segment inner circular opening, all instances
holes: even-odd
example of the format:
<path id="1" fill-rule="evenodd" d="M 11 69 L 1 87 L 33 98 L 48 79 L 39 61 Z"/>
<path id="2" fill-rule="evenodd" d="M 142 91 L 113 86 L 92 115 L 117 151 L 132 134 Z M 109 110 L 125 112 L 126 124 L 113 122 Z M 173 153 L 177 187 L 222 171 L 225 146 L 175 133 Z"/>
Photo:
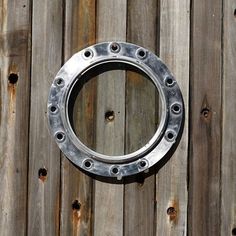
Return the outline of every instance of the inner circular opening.
<path id="1" fill-rule="evenodd" d="M 160 98 L 159 91 L 147 74 L 133 65 L 120 62 L 110 62 L 97 65 L 87 71 L 82 75 L 78 77 L 71 91 L 68 103 L 68 118 L 74 133 L 83 144 L 92 150 L 103 155 L 114 156 L 126 155 L 134 152 L 146 146 L 158 129 L 162 113 L 162 104 Z"/>

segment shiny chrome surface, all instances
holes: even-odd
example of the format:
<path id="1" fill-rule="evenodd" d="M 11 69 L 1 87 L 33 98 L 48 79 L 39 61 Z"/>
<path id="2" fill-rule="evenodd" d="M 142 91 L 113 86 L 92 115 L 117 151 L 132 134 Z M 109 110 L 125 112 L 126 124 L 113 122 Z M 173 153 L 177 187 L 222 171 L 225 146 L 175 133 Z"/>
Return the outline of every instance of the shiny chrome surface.
<path id="1" fill-rule="evenodd" d="M 77 53 L 70 58 L 59 71 L 51 86 L 48 101 L 48 117 L 50 130 L 62 152 L 76 165 L 85 170 L 94 174 L 109 177 L 115 177 L 120 179 L 124 176 L 132 175 L 147 170 L 163 158 L 172 147 L 180 133 L 184 118 L 184 106 L 181 92 L 173 76 L 161 60 L 154 54 L 146 49 L 130 43 L 122 42 L 106 42 L 91 46 Z M 132 65 L 147 75 L 155 85 L 158 91 L 162 105 L 161 117 L 159 126 L 154 135 L 145 146 L 134 152 L 126 155 L 116 156 L 110 156 L 99 153 L 92 150 L 81 142 L 74 132 L 68 116 L 69 99 L 75 84 L 83 79 L 83 75 L 92 68 L 116 62 Z"/>

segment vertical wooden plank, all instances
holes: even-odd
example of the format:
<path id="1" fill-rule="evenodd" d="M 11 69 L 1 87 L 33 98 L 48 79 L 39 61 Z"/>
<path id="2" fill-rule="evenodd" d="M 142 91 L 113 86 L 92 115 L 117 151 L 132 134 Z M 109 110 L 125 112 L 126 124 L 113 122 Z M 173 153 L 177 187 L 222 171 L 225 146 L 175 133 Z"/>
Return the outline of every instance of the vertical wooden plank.
<path id="1" fill-rule="evenodd" d="M 0 1 L 0 141 L 0 187 L 1 191 L 0 196 L 0 235 L 5 236 L 18 235 L 26 235 L 27 215 L 27 183 L 28 161 L 28 129 L 30 82 L 30 37 L 31 33 L 30 20 L 30 1 L 9 1 Z"/>
<path id="2" fill-rule="evenodd" d="M 236 85 L 235 81 L 236 67 L 235 69 L 236 61 L 236 10 L 236 2 L 232 0 L 227 0 L 229 1 L 224 1 L 224 18 L 223 25 L 224 29 L 223 40 L 223 99 L 223 120 L 222 149 L 222 193 L 221 198 L 222 196 L 221 204 L 222 202 L 221 211 L 221 235 L 236 235 L 236 164 L 235 155 L 236 151 L 235 142 L 236 124 L 235 126 L 236 103 L 235 97 L 236 91 Z"/>
<path id="3" fill-rule="evenodd" d="M 156 116 L 155 105 L 156 91 L 155 86 L 148 80 L 129 71 L 127 72 L 126 89 L 126 153 L 129 153 L 138 149 L 145 145 L 149 141 L 156 131 Z M 137 175 L 137 182 L 125 184 L 124 209 L 124 235 L 142 235 L 151 236 L 154 234 L 154 230 L 155 192 L 155 175 L 152 175 L 145 179 L 143 183 L 140 183 L 140 177 Z M 127 40 L 131 42 L 147 48 L 155 52 L 156 48 L 157 10 L 157 1 L 153 0 L 144 1 L 140 0 L 128 0 L 128 15 L 127 36 Z"/>
<path id="4" fill-rule="evenodd" d="M 59 235 L 59 214 L 60 192 L 60 152 L 49 132 L 47 118 L 47 100 L 49 88 L 55 76 L 61 65 L 62 39 L 62 0 L 53 0 L 49 1 L 45 0 L 33 1 L 32 32 L 32 71 L 31 94 L 30 134 L 29 163 L 29 181 L 28 212 L 28 235 Z"/>
<path id="5" fill-rule="evenodd" d="M 189 40 L 190 32 L 189 28 L 190 22 L 190 1 L 188 0 L 181 1 L 175 0 L 160 0 L 160 57 L 166 64 L 175 77 L 179 85 L 182 92 L 185 105 L 185 126 L 181 140 L 175 152 L 168 162 L 160 169 L 157 175 L 156 192 L 157 209 L 156 230 L 156 235 L 187 235 L 186 228 L 187 230 L 187 167 L 188 145 L 188 110 L 189 96 L 188 92 L 189 88 Z"/>
<path id="6" fill-rule="evenodd" d="M 93 182 L 92 178 L 83 173 L 63 156 L 62 163 L 62 193 L 61 220 L 60 235 L 82 235 L 87 236 L 92 235 L 92 210 L 93 188 Z M 82 48 L 94 43 L 95 41 L 95 0 L 77 1 L 67 0 L 65 6 L 65 39 L 64 50 L 65 60 L 69 59 L 71 56 Z M 77 99 L 74 112 L 76 114 L 75 121 L 76 119 L 75 128 L 86 145 L 94 147 L 95 143 L 95 112 L 96 106 L 95 102 L 96 94 L 96 81 L 92 80 L 84 86 Z"/>
<path id="7" fill-rule="evenodd" d="M 220 235 L 220 173 L 221 139 L 221 57 L 221 35 L 222 31 L 221 27 L 222 11 L 222 0 L 212 0 L 208 1 L 193 1 L 192 17 L 191 52 L 192 57 L 191 64 L 190 97 L 190 105 L 191 109 L 190 118 L 190 153 L 189 198 L 189 212 L 188 223 L 189 235 Z"/>
<path id="8" fill-rule="evenodd" d="M 119 71 L 112 71 L 103 76 L 99 76 L 98 82 L 97 99 L 97 147 L 97 151 L 113 155 L 124 153 L 124 128 L 125 106 L 125 72 Z M 101 235 L 102 236 L 108 235 L 119 236 L 123 233 L 123 184 L 112 184 L 99 181 L 95 181 L 95 185 L 94 226 L 94 235 L 97 236 Z M 122 0 L 118 1 L 114 0 L 97 0 L 97 41 L 119 40 L 124 41 L 126 38 L 126 0 Z M 115 119 L 108 123 L 104 118 L 104 113 L 110 110 L 114 111 L 115 115 Z"/>

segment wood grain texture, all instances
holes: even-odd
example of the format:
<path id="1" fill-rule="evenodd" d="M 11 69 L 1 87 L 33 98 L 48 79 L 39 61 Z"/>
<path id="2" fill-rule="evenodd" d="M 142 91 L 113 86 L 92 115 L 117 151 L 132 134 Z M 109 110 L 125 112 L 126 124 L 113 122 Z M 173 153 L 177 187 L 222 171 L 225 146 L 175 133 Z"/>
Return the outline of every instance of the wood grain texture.
<path id="1" fill-rule="evenodd" d="M 156 131 L 156 90 L 154 85 L 147 79 L 132 72 L 127 71 L 126 88 L 126 153 L 129 153 L 142 147 L 149 141 Z M 152 175 L 140 183 L 140 179 L 144 178 L 142 173 L 141 176 L 137 176 L 137 182 L 125 184 L 124 207 L 124 235 L 143 235 L 150 236 L 154 234 L 155 198 L 155 175 Z M 138 0 L 128 0 L 128 7 L 127 41 L 137 44 L 155 52 L 156 48 L 157 1 L 153 0 L 144 1 Z"/>
<path id="2" fill-rule="evenodd" d="M 222 174 L 222 185 L 221 204 L 222 202 L 221 211 L 221 235 L 236 235 L 236 174 L 236 160 L 235 158 L 236 148 L 235 144 L 236 122 L 235 116 L 236 112 L 236 102 L 235 98 L 236 90 L 235 76 L 236 72 L 236 26 L 235 28 L 236 21 L 235 16 L 236 2 L 232 0 L 224 1 L 224 11 L 223 13 L 224 17 L 223 26 L 224 27 L 223 44 L 223 104 L 222 147 Z"/>
<path id="3" fill-rule="evenodd" d="M 189 83 L 189 38 L 190 34 L 189 30 L 190 16 L 190 1 L 188 0 L 181 1 L 161 0 L 160 3 L 160 58 L 163 60 L 175 77 L 182 92 L 185 105 L 185 128 L 180 142 L 175 152 L 170 159 L 158 172 L 156 178 L 156 199 L 157 203 L 156 235 L 187 235 L 186 229 L 187 229 L 187 170 L 188 152 L 188 123 Z"/>
<path id="4" fill-rule="evenodd" d="M 190 163 L 189 176 L 189 206 L 188 223 L 189 235 L 220 235 L 220 179 L 221 133 L 221 40 L 222 0 L 211 1 L 193 1 L 192 12 L 191 57 L 192 57 L 191 64 L 190 97 L 191 100 L 190 105 L 191 109 L 190 116 L 190 154 L 189 159 Z"/>
<path id="5" fill-rule="evenodd" d="M 104 75 L 100 75 L 98 79 L 97 100 L 97 121 L 96 125 L 97 129 L 97 142 L 96 147 L 98 152 L 102 152 L 108 154 L 116 155 L 124 152 L 124 139 L 125 105 L 125 72 L 119 71 L 113 71 Z M 115 236 L 121 236 L 123 233 L 123 184 L 112 184 L 99 181 L 95 181 L 94 218 L 94 236 L 106 236 L 110 235 Z M 107 41 L 111 40 L 118 41 L 124 41 L 126 38 L 126 0 L 122 0 L 118 1 L 114 0 L 97 0 L 97 41 Z M 110 110 L 115 112 L 115 119 L 108 123 L 105 119 L 105 112 Z"/>
<path id="6" fill-rule="evenodd" d="M 48 91 L 55 76 L 61 66 L 62 38 L 62 0 L 53 0 L 51 1 L 44 0 L 40 1 L 33 1 L 32 30 L 32 59 L 31 102 L 30 125 L 29 171 L 28 220 L 28 235 L 59 235 L 60 191 L 60 152 L 49 132 L 47 117 L 47 103 Z M 47 168 L 47 176 L 40 178 L 38 176 L 38 172 L 40 168 Z"/>
<path id="7" fill-rule="evenodd" d="M 62 191 L 61 200 L 62 204 L 61 209 L 61 220 L 60 235 L 74 235 L 87 236 L 92 235 L 92 227 L 93 223 L 92 214 L 93 184 L 92 178 L 82 172 L 63 156 L 62 163 Z M 69 59 L 73 54 L 77 52 L 82 48 L 94 43 L 95 43 L 95 0 L 75 1 L 67 0 L 65 6 L 65 39 L 64 50 L 65 60 Z M 96 128 L 95 124 L 96 104 L 96 81 L 92 80 L 84 85 L 76 100 L 74 108 L 74 126 L 80 137 L 83 142 L 90 147 L 95 147 L 95 138 Z M 76 206 L 72 207 L 72 206 L 77 200 L 81 206 L 76 210 Z"/>
<path id="8" fill-rule="evenodd" d="M 0 1 L 0 141 L 0 186 L 1 190 L 0 197 L 0 235 L 5 236 L 18 235 L 25 235 L 27 222 L 27 183 L 28 161 L 28 129 L 30 82 L 30 37 L 31 33 L 30 20 L 30 1 L 12 1 Z M 9 83 L 8 78 L 11 74 L 18 78 L 17 83 Z M 14 17 L 11 16 L 14 12 Z"/>

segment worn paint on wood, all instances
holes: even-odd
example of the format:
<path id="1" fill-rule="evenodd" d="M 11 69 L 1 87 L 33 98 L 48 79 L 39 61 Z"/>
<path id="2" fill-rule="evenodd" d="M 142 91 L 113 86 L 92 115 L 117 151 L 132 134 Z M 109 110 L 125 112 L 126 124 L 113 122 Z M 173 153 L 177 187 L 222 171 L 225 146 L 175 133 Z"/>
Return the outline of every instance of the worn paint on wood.
<path id="1" fill-rule="evenodd" d="M 220 175 L 221 153 L 221 60 L 221 37 L 222 31 L 221 27 L 222 11 L 222 0 L 212 1 L 194 1 L 192 8 L 192 16 L 191 53 L 192 57 L 191 64 L 190 95 L 190 105 L 191 109 L 190 116 L 190 148 L 189 159 L 190 163 L 189 178 L 189 212 L 188 216 L 189 224 L 189 235 L 220 235 Z"/>
<path id="2" fill-rule="evenodd" d="M 0 1 L 0 187 L 1 191 L 0 196 L 0 235 L 4 236 L 13 235 L 17 232 L 18 235 L 25 235 L 27 222 L 27 183 L 28 161 L 28 130 L 30 76 L 30 36 L 31 32 L 30 19 L 30 1 L 20 1 L 14 2 L 10 1 Z M 11 16 L 14 12 L 14 17 Z"/>
<path id="3" fill-rule="evenodd" d="M 221 184 L 222 182 L 221 209 L 221 235 L 236 235 L 236 158 L 235 160 L 236 147 L 235 143 L 236 141 L 235 137 L 236 129 L 235 121 L 236 109 L 236 99 L 235 101 L 236 87 L 235 79 L 236 71 L 236 17 L 236 2 L 232 0 L 224 1 L 224 11 L 223 13 L 224 17 L 223 26 L 224 26 L 223 43 L 223 104 L 222 147 L 222 162 L 221 172 L 222 177 Z"/>
<path id="4" fill-rule="evenodd" d="M 30 135 L 29 160 L 29 172 L 28 179 L 29 183 L 28 208 L 28 235 L 58 235 L 59 231 L 60 189 L 60 153 L 52 137 L 49 133 L 47 118 L 47 100 L 49 88 L 57 72 L 61 66 L 62 40 L 62 1 L 55 0 L 49 1 L 43 0 L 41 1 L 33 1 L 32 28 L 32 58 L 31 91 Z M 43 173 L 48 176 L 44 182 L 39 177 L 39 168 L 44 168 L 48 171 Z"/>
<path id="5" fill-rule="evenodd" d="M 186 235 L 187 223 L 186 221 L 187 217 L 187 172 L 188 150 L 188 108 L 189 74 L 189 39 L 190 1 L 188 0 L 181 1 L 161 0 L 160 3 L 160 58 L 164 61 L 175 77 L 182 91 L 185 104 L 185 127 L 181 141 L 175 152 L 171 158 L 158 172 L 156 178 L 156 205 L 157 203 L 156 235 Z"/>
<path id="6" fill-rule="evenodd" d="M 96 133 L 97 137 L 96 147 L 97 151 L 112 155 L 116 155 L 124 152 L 124 137 L 125 97 L 125 72 L 121 71 L 112 71 L 112 72 L 99 76 L 98 80 L 97 97 L 97 119 L 96 123 L 97 131 Z M 115 184 L 98 181 L 95 181 L 94 212 L 94 235 L 97 236 L 112 235 L 117 236 L 121 236 L 123 232 L 123 184 Z M 97 3 L 97 41 L 106 41 L 119 40 L 124 41 L 126 38 L 126 0 L 122 0 L 118 1 L 114 0 L 99 0 Z M 104 114 L 108 111 L 114 111 L 115 117 L 114 121 L 107 121 Z"/>
<path id="7" fill-rule="evenodd" d="M 87 236 L 92 235 L 92 227 L 93 223 L 92 214 L 93 184 L 93 179 L 82 172 L 63 156 L 62 161 L 62 167 L 61 204 L 61 220 L 60 235 L 82 235 Z M 71 0 L 65 2 L 65 35 L 64 50 L 65 60 L 71 57 L 75 53 L 89 44 L 95 43 L 95 3 L 93 0 L 85 1 L 69 1 Z M 92 80 L 83 86 L 76 100 L 74 108 L 74 126 L 79 135 L 80 139 L 87 145 L 91 147 L 95 147 L 95 132 L 96 96 L 96 81 Z"/>
<path id="8" fill-rule="evenodd" d="M 156 91 L 155 86 L 146 78 L 133 72 L 127 71 L 126 88 L 126 154 L 135 151 L 143 146 L 149 141 L 156 131 L 156 124 L 157 120 L 156 113 L 157 106 L 156 105 Z M 154 234 L 155 199 L 155 175 L 152 175 L 144 179 L 143 174 L 140 174 L 134 183 L 125 184 L 124 207 L 124 235 L 145 235 L 150 236 Z M 153 0 L 144 1 L 134 0 L 128 1 L 127 41 L 137 44 L 155 52 L 156 48 L 157 28 L 157 1 Z"/>

